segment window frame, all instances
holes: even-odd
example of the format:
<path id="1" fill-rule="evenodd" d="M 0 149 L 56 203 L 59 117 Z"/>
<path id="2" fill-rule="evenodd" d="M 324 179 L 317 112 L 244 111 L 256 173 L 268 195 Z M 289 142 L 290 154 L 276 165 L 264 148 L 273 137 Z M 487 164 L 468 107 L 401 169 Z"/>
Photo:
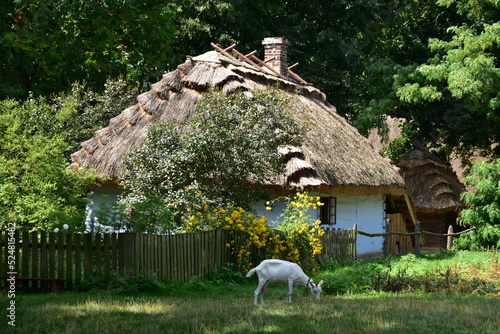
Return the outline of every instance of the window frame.
<path id="1" fill-rule="evenodd" d="M 320 207 L 320 216 L 321 224 L 324 225 L 336 225 L 337 223 L 337 198 L 332 196 L 328 196 L 330 197 L 321 197 L 321 201 L 324 205 Z"/>

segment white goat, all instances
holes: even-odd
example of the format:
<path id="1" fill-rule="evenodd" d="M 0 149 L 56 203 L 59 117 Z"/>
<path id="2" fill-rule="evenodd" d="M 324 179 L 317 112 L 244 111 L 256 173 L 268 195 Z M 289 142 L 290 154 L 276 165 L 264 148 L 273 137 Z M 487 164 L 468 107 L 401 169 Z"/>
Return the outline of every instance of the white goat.
<path id="1" fill-rule="evenodd" d="M 297 264 L 283 260 L 273 259 L 263 260 L 257 267 L 250 270 L 246 275 L 246 277 L 250 277 L 253 273 L 257 273 L 259 280 L 258 286 L 254 293 L 254 304 L 258 306 L 258 297 L 261 296 L 261 304 L 263 304 L 263 295 L 266 291 L 269 283 L 287 283 L 287 296 L 286 301 L 291 304 L 292 300 L 293 285 L 302 285 L 309 289 L 314 300 L 319 301 L 322 290 L 323 280 L 316 284 L 309 278 Z"/>

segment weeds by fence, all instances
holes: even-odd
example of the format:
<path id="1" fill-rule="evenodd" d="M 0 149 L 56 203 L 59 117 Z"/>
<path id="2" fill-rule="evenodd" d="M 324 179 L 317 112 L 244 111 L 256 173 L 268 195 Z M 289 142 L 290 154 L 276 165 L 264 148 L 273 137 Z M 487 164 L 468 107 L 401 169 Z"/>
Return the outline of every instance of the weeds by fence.
<path id="1" fill-rule="evenodd" d="M 18 278 L 62 279 L 67 280 L 66 287 L 92 277 L 100 278 L 109 283 L 114 276 L 135 276 L 144 275 L 163 280 L 186 281 L 195 276 L 205 278 L 216 270 L 221 269 L 229 263 L 234 263 L 234 256 L 226 246 L 235 236 L 228 231 L 222 230 L 215 231 L 169 235 L 157 235 L 137 233 L 89 234 L 80 234 L 45 232 L 14 232 L 14 244 L 9 247 L 7 232 L 0 232 L 0 277 L 8 277 L 8 272 L 15 272 Z M 356 234 L 351 230 L 343 231 L 328 231 L 322 236 L 323 252 L 318 258 L 319 262 L 331 259 L 354 259 L 356 255 Z M 45 280 L 30 282 L 32 289 L 41 289 L 48 284 Z M 9 253 L 13 250 L 16 259 L 14 268 L 9 268 L 8 263 Z"/>

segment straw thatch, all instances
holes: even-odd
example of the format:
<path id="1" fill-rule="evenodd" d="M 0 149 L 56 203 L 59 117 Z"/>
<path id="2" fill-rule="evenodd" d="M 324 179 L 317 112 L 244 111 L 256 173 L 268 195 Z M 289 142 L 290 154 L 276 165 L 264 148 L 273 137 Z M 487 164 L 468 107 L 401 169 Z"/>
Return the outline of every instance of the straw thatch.
<path id="1" fill-rule="evenodd" d="M 345 193 L 355 195 L 389 194 L 400 196 L 405 193 L 405 186 L 401 177 L 388 161 L 378 154 L 363 136 L 343 118 L 336 113 L 336 109 L 326 101 L 325 94 L 310 85 L 300 85 L 256 70 L 249 65 L 237 64 L 219 53 L 214 51 L 189 59 L 173 71 L 164 75 L 161 81 L 152 85 L 151 90 L 138 96 L 138 103 L 112 119 L 108 127 L 96 132 L 95 137 L 82 143 L 82 149 L 71 156 L 73 168 L 94 168 L 99 174 L 117 179 L 123 166 L 121 160 L 125 152 L 142 142 L 150 124 L 164 120 L 173 121 L 180 126 L 192 116 L 202 94 L 211 87 L 219 87 L 226 95 L 238 91 L 249 92 L 265 89 L 270 85 L 277 86 L 293 98 L 290 112 L 297 122 L 307 122 L 308 128 L 302 147 L 288 148 L 284 152 L 286 167 L 286 175 L 277 178 L 275 186 L 280 189 L 294 190 L 314 190 L 331 194 Z"/>
<path id="2" fill-rule="evenodd" d="M 428 213 L 435 213 L 457 212 L 464 208 L 463 204 L 460 200 L 460 195 L 465 189 L 463 185 L 458 179 L 451 167 L 445 164 L 425 149 L 416 149 L 400 159 L 396 164 L 400 169 L 413 201 L 414 206 L 417 212 Z"/>

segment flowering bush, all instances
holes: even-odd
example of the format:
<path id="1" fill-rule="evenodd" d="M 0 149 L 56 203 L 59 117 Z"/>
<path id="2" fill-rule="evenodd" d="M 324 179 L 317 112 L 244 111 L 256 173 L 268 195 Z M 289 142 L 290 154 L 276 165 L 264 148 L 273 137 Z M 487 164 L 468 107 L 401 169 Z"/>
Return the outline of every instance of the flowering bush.
<path id="1" fill-rule="evenodd" d="M 293 256 L 293 261 L 310 270 L 315 270 L 317 266 L 315 260 L 314 255 L 322 253 L 322 245 L 319 237 L 324 234 L 324 230 L 320 228 L 321 221 L 313 219 L 307 210 L 312 209 L 316 209 L 324 204 L 320 202 L 320 197 L 311 196 L 306 193 L 297 193 L 292 197 L 284 197 L 287 204 L 284 212 L 280 215 L 275 223 L 276 229 L 282 233 L 284 241 L 290 244 L 290 249 L 293 249 L 293 254 L 288 254 Z M 272 202 L 267 202 L 267 210 L 271 209 Z M 274 201 L 282 199 L 279 198 Z"/>
<path id="2" fill-rule="evenodd" d="M 317 208 L 318 205 L 323 205 L 318 200 L 305 194 L 297 194 L 293 200 L 287 197 L 288 203 L 287 208 L 282 215 L 283 221 L 279 223 L 276 230 L 267 224 L 268 220 L 265 216 L 259 216 L 252 212 L 246 211 L 242 207 L 211 208 L 206 202 L 188 207 L 185 211 L 179 213 L 184 233 L 221 229 L 230 231 L 230 241 L 225 245 L 230 249 L 240 271 L 245 272 L 265 258 L 278 258 L 294 262 L 305 266 L 309 269 L 315 269 L 314 255 L 320 253 L 322 248 L 319 238 L 323 231 L 319 227 L 319 221 L 311 222 L 309 217 L 305 215 L 308 208 Z"/>

